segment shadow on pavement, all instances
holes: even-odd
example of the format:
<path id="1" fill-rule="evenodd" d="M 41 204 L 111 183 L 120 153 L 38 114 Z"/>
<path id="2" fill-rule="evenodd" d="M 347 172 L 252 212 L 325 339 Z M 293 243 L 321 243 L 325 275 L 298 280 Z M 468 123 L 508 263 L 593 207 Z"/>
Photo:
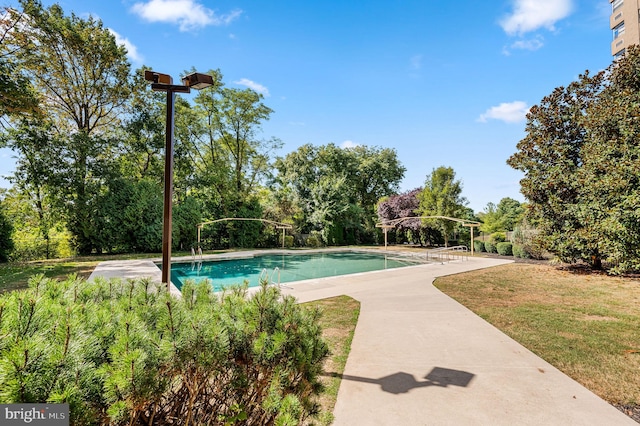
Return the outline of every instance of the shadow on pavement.
<path id="1" fill-rule="evenodd" d="M 462 387 L 467 387 L 475 376 L 474 374 L 468 372 L 438 367 L 435 367 L 425 376 L 423 381 L 417 381 L 413 375 L 404 372 L 400 372 L 377 379 L 333 373 L 326 373 L 327 376 L 335 377 L 339 377 L 345 380 L 349 380 L 380 385 L 382 390 L 394 394 L 406 393 L 415 388 L 434 386 L 441 387 L 455 386 Z"/>

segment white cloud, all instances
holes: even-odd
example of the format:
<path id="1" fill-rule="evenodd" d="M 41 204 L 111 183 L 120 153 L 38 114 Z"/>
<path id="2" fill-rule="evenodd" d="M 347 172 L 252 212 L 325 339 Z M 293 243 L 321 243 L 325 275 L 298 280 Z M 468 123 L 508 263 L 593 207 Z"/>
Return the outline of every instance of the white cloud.
<path id="1" fill-rule="evenodd" d="M 477 121 L 482 122 L 486 122 L 490 119 L 499 120 L 509 123 L 515 123 L 523 121 L 526 119 L 526 115 L 529 110 L 529 108 L 524 101 L 515 101 L 508 103 L 501 103 L 500 105 L 489 108 L 485 113 L 481 114 Z"/>
<path id="2" fill-rule="evenodd" d="M 214 11 L 205 7 L 196 0 L 150 0 L 146 2 L 135 3 L 132 7 L 132 11 L 144 19 L 151 22 L 165 22 L 179 24 L 180 31 L 188 31 L 193 30 L 210 25 L 227 25 L 240 16 L 242 12 L 241 10 L 235 10 L 226 15 L 216 15 Z"/>
<path id="3" fill-rule="evenodd" d="M 341 148 L 346 149 L 350 148 L 354 148 L 360 145 L 360 144 L 357 143 L 350 140 L 346 140 L 341 143 Z"/>
<path id="4" fill-rule="evenodd" d="M 116 40 L 116 44 L 120 45 L 124 45 L 127 51 L 127 55 L 131 61 L 136 64 L 142 64 L 143 60 L 142 56 L 138 52 L 137 47 L 126 38 L 121 36 L 121 35 L 112 29 L 107 29 L 113 34 Z"/>
<path id="5" fill-rule="evenodd" d="M 411 68 L 415 70 L 418 70 L 422 68 L 422 63 L 423 57 L 421 54 L 417 54 L 413 56 L 410 59 Z"/>
<path id="6" fill-rule="evenodd" d="M 534 51 L 539 49 L 544 46 L 543 40 L 540 36 L 536 38 L 527 40 L 519 40 L 513 43 L 511 46 L 512 49 L 516 49 L 529 50 Z"/>
<path id="7" fill-rule="evenodd" d="M 544 38 L 541 36 L 534 37 L 536 38 L 526 40 L 524 39 L 518 40 L 514 42 L 509 46 L 503 48 L 503 54 L 509 56 L 512 50 L 526 50 L 533 51 L 541 49 L 544 45 Z"/>
<path id="8" fill-rule="evenodd" d="M 269 97 L 270 95 L 268 88 L 260 84 L 245 78 L 243 78 L 237 81 L 234 81 L 234 83 L 240 85 L 245 86 L 259 93 L 262 93 L 265 97 Z"/>
<path id="9" fill-rule="evenodd" d="M 514 0 L 514 9 L 513 13 L 503 19 L 500 24 L 506 33 L 510 35 L 522 34 L 536 30 L 543 27 L 554 31 L 554 24 L 558 21 L 568 16 L 573 11 L 573 0 Z"/>

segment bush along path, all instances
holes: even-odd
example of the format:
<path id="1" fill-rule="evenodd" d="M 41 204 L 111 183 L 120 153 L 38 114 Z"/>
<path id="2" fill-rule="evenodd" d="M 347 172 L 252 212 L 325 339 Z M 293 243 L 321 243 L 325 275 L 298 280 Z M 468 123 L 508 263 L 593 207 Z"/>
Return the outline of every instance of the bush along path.
<path id="1" fill-rule="evenodd" d="M 98 281 L 90 283 L 72 277 L 62 282 L 38 276 L 31 279 L 29 290 L 4 294 L 0 301 L 0 403 L 41 402 L 70 404 L 71 425 L 163 424 L 180 425 L 194 424 L 299 425 L 318 411 L 316 399 L 322 388 L 318 378 L 329 349 L 321 337 L 319 310 L 299 307 L 293 297 L 281 295 L 277 288 L 264 286 L 250 297 L 242 286 L 216 295 L 207 283 L 184 285 L 182 299 L 177 299 L 148 281 Z"/>

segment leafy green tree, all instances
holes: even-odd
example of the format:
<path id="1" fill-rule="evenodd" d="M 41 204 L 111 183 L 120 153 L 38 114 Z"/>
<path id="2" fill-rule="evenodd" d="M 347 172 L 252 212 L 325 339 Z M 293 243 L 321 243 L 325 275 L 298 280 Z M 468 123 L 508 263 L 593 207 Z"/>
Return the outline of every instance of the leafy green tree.
<path id="1" fill-rule="evenodd" d="M 321 231 L 326 244 L 338 244 L 360 242 L 373 242 L 375 233 L 376 206 L 380 198 L 397 192 L 399 183 L 404 175 L 405 169 L 398 160 L 394 149 L 361 146 L 343 149 L 333 144 L 316 147 L 308 144 L 302 146 L 295 151 L 276 161 L 277 177 L 275 181 L 278 194 L 282 193 L 292 198 L 299 209 L 295 219 L 300 232 Z"/>
<path id="2" fill-rule="evenodd" d="M 60 258 L 72 256 L 71 236 L 48 194 L 43 192 L 42 205 L 42 211 L 38 211 L 33 198 L 13 185 L 6 193 L 4 199 L 5 212 L 13 227 L 12 237 L 14 246 L 10 259 L 17 261 L 25 261 L 49 258 Z M 46 235 L 42 234 L 46 229 Z"/>
<path id="3" fill-rule="evenodd" d="M 100 196 L 96 202 L 95 214 L 91 219 L 93 227 L 98 230 L 94 238 L 94 243 L 97 248 L 110 252 L 161 252 L 163 207 L 162 186 L 157 182 L 150 179 L 134 180 L 126 178 L 118 177 L 110 180 Z"/>
<path id="4" fill-rule="evenodd" d="M 512 231 L 517 224 L 522 221 L 524 213 L 524 208 L 520 202 L 508 197 L 501 199 L 497 206 L 492 203 L 488 203 L 483 213 L 479 215 L 483 223 L 480 227 L 480 231 L 490 234 L 499 231 Z"/>
<path id="5" fill-rule="evenodd" d="M 0 198 L 0 262 L 6 262 L 8 259 L 10 254 L 14 247 L 12 235 L 13 227 L 6 214 L 3 201 Z"/>
<path id="6" fill-rule="evenodd" d="M 466 198 L 462 197 L 462 184 L 459 180 L 455 180 L 455 171 L 450 167 L 440 166 L 427 176 L 424 188 L 418 197 L 420 203 L 418 208 L 419 216 L 441 216 L 457 218 L 465 212 Z M 437 229 L 441 231 L 445 241 L 445 246 L 448 246 L 449 237 L 455 228 L 455 222 L 444 219 L 428 219 Z"/>
<path id="7" fill-rule="evenodd" d="M 250 89 L 243 90 L 224 87 L 222 72 L 214 69 L 208 73 L 213 76 L 214 84 L 198 93 L 193 105 L 183 102 L 176 102 L 176 186 L 184 189 L 184 193 L 199 197 L 204 202 L 204 212 L 220 212 L 221 217 L 260 217 L 262 209 L 255 201 L 262 184 L 271 176 L 272 153 L 282 145 L 277 138 L 261 139 L 261 124 L 269 119 L 273 111 L 263 103 L 263 96 Z M 259 237 L 261 224 L 247 222 L 229 222 L 209 229 L 224 233 L 223 239 L 231 246 L 254 246 L 257 240 L 250 241 L 249 236 Z"/>
<path id="8" fill-rule="evenodd" d="M 132 91 L 128 101 L 124 106 L 122 126 L 116 137 L 119 141 L 118 154 L 119 174 L 125 177 L 133 179 L 152 179 L 162 183 L 164 175 L 164 159 L 166 104 L 166 93 L 151 90 L 150 83 L 143 79 L 145 67 L 136 71 L 132 78 Z M 176 165 L 176 174 L 180 173 L 180 163 Z M 178 97 L 175 103 L 181 103 L 185 101 Z"/>
<path id="9" fill-rule="evenodd" d="M 54 172 L 60 165 L 57 161 L 59 157 L 58 140 L 50 123 L 40 121 L 23 116 L 14 121 L 15 127 L 9 128 L 1 140 L 9 140 L 8 145 L 16 152 L 20 153 L 16 162 L 16 170 L 9 179 L 15 190 L 21 194 L 14 199 L 25 203 L 34 214 L 29 221 L 29 226 L 21 226 L 17 232 L 28 235 L 31 231 L 36 230 L 43 242 L 42 246 L 44 250 L 24 250 L 21 244 L 17 251 L 21 255 L 27 255 L 29 259 L 34 255 L 38 254 L 48 259 L 56 256 L 57 251 L 52 245 L 51 239 L 54 228 L 58 228 L 62 219 L 61 211 L 63 200 L 59 196 L 57 189 L 60 181 L 54 178 Z M 23 241 L 22 236 L 17 236 L 17 240 Z"/>
<path id="10" fill-rule="evenodd" d="M 37 98 L 29 80 L 16 64 L 14 59 L 16 54 L 22 47 L 11 42 L 13 32 L 23 25 L 26 18 L 23 13 L 7 7 L 0 11 L 0 120 L 4 119 L 8 116 L 14 116 L 29 112 L 39 111 Z"/>
<path id="11" fill-rule="evenodd" d="M 116 45 L 114 36 L 98 21 L 92 18 L 83 19 L 75 15 L 65 16 L 59 5 L 55 4 L 45 9 L 38 0 L 20 0 L 23 11 L 8 11 L 13 16 L 19 13 L 26 14 L 18 31 L 11 31 L 5 38 L 7 46 L 16 46 L 9 60 L 21 74 L 30 80 L 40 102 L 40 109 L 46 111 L 43 120 L 50 123 L 57 136 L 58 148 L 57 169 L 51 173 L 59 182 L 56 186 L 66 200 L 65 207 L 69 229 L 73 234 L 80 254 L 90 253 L 95 245 L 93 239 L 95 232 L 91 225 L 92 208 L 99 193 L 107 164 L 114 156 L 115 143 L 111 137 L 122 107 L 129 96 L 129 65 L 124 47 Z M 35 117 L 37 110 L 30 114 Z"/>
<path id="12" fill-rule="evenodd" d="M 191 247 L 196 248 L 197 238 L 197 230 L 196 225 L 203 221 L 202 214 L 202 204 L 195 196 L 186 196 L 176 205 L 173 214 L 172 239 L 173 246 L 177 249 L 188 251 Z"/>
<path id="13" fill-rule="evenodd" d="M 548 249 L 563 261 L 572 262 L 579 260 L 587 262 L 597 269 L 606 261 L 614 273 L 640 269 L 639 220 L 640 181 L 637 173 L 640 155 L 640 126 L 635 118 L 640 114 L 638 89 L 640 85 L 640 49 L 632 46 L 623 58 L 593 77 L 586 73 L 566 88 L 558 88 L 529 113 L 527 127 L 527 135 L 518 145 L 518 151 L 507 161 L 511 166 L 525 172 L 525 177 L 522 181 L 522 191 L 529 201 L 529 217 Z"/>
<path id="14" fill-rule="evenodd" d="M 529 202 L 529 217 L 545 239 L 548 249 L 564 261 L 586 260 L 596 267 L 600 267 L 602 251 L 597 240 L 589 236 L 598 225 L 595 221 L 590 225 L 584 222 L 582 211 L 589 208 L 584 196 L 592 188 L 586 188 L 578 173 L 584 165 L 584 148 L 589 142 L 589 131 L 585 125 L 589 107 L 598 99 L 605 85 L 605 73 L 599 73 L 592 77 L 587 72 L 566 87 L 557 88 L 537 105 L 531 108 L 527 117 L 526 136 L 517 145 L 518 151 L 508 159 L 508 164 L 526 173 L 521 182 L 521 191 Z"/>

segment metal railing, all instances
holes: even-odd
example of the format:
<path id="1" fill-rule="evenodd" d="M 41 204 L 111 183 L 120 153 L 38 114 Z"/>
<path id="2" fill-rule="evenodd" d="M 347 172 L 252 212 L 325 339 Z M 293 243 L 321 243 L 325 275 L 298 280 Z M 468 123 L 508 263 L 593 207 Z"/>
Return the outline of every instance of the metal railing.
<path id="1" fill-rule="evenodd" d="M 259 282 L 261 283 L 266 281 L 268 286 L 269 285 L 277 285 L 279 289 L 280 288 L 282 287 L 280 281 L 281 278 L 280 271 L 279 267 L 275 267 L 271 276 L 272 277 L 270 277 L 267 269 L 265 268 L 262 270 L 259 276 Z M 277 277 L 277 281 L 274 280 L 275 277 Z"/>
<path id="2" fill-rule="evenodd" d="M 197 252 L 192 246 L 191 251 L 192 261 L 196 261 L 197 258 L 198 260 L 198 261 L 202 262 L 203 258 L 203 253 L 201 247 L 198 247 Z"/>
<path id="3" fill-rule="evenodd" d="M 463 261 L 468 260 L 468 247 L 461 245 L 459 246 L 450 247 L 446 247 L 435 249 L 427 250 L 426 256 L 426 260 L 432 262 L 438 262 L 443 263 L 452 261 L 459 260 Z"/>

